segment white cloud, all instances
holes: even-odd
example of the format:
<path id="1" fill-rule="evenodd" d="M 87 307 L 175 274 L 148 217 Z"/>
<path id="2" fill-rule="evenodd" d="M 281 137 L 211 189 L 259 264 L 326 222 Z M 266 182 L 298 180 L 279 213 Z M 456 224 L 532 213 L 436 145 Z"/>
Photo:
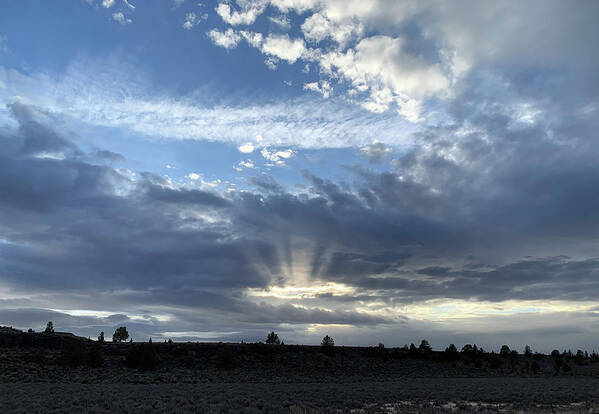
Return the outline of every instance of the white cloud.
<path id="1" fill-rule="evenodd" d="M 291 64 L 301 57 L 306 48 L 303 39 L 290 39 L 288 35 L 276 35 L 270 34 L 263 42 L 261 49 L 264 54 L 270 55 L 286 61 Z"/>
<path id="2" fill-rule="evenodd" d="M 307 41 L 317 43 L 329 38 L 341 45 L 345 45 L 350 39 L 361 37 L 364 30 L 362 23 L 352 20 L 348 20 L 340 22 L 331 21 L 323 12 L 316 13 L 306 19 L 301 27 L 303 33 Z"/>
<path id="3" fill-rule="evenodd" d="M 322 94 L 325 99 L 329 97 L 331 92 L 332 92 L 332 88 L 329 82 L 325 80 L 321 80 L 318 82 L 305 83 L 302 88 L 305 90 L 310 90 Z"/>
<path id="4" fill-rule="evenodd" d="M 237 147 L 250 142 L 263 147 L 327 148 L 362 147 L 377 140 L 396 147 L 405 148 L 413 144 L 413 135 L 419 128 L 392 114 L 374 115 L 348 103 L 331 99 L 324 101 L 308 95 L 290 100 L 252 103 L 224 102 L 218 106 L 196 94 L 177 98 L 153 94 L 155 87 L 143 72 L 133 70 L 137 65 L 128 63 L 122 59 L 104 60 L 96 62 L 84 60 L 72 62 L 63 76 L 55 78 L 46 74 L 26 75 L 16 70 L 7 70 L 0 65 L 0 90 L 0 108 L 18 99 L 25 104 L 33 104 L 49 113 L 92 127 L 105 127 L 116 128 L 141 137 L 146 136 L 174 139 L 206 140 L 226 143 Z"/>
<path id="5" fill-rule="evenodd" d="M 207 34 L 214 44 L 225 48 L 230 49 L 235 48 L 241 39 L 240 35 L 230 28 L 223 32 L 219 31 L 215 29 L 211 30 Z"/>
<path id="6" fill-rule="evenodd" d="M 278 15 L 276 16 L 270 16 L 269 15 L 268 20 L 277 25 L 281 28 L 284 29 L 289 29 L 291 25 L 290 19 L 285 15 Z"/>
<path id="7" fill-rule="evenodd" d="M 242 153 L 252 153 L 255 149 L 254 145 L 252 142 L 248 142 L 238 146 L 238 151 Z"/>
<path id="8" fill-rule="evenodd" d="M 129 4 L 128 0 L 123 0 L 123 2 L 129 9 L 134 10 L 135 10 L 136 7 L 130 3 Z"/>
<path id="9" fill-rule="evenodd" d="M 198 24 L 198 17 L 194 12 L 190 12 L 186 14 L 185 20 L 182 27 L 187 30 L 191 30 L 192 28 Z"/>
<path id="10" fill-rule="evenodd" d="M 259 33 L 243 30 L 239 32 L 240 34 L 252 47 L 259 48 L 261 47 L 263 40 L 263 34 Z"/>
<path id="11" fill-rule="evenodd" d="M 203 189 L 209 189 L 218 187 L 221 184 L 222 180 L 218 179 L 212 181 L 208 181 L 204 180 L 202 174 L 191 172 L 186 176 L 193 184 L 194 185 L 198 186 Z"/>
<path id="12" fill-rule="evenodd" d="M 345 52 L 332 51 L 321 56 L 319 62 L 322 71 L 334 77 L 338 77 L 350 83 L 354 95 L 366 93 L 366 100 L 361 101 L 361 106 L 370 111 L 377 113 L 385 112 L 394 102 L 397 106 L 399 113 L 411 121 L 420 121 L 420 100 L 433 96 L 442 97 L 449 95 L 450 81 L 445 75 L 439 64 L 432 64 L 419 57 L 406 52 L 405 40 L 399 37 L 394 38 L 387 36 L 374 36 L 362 40 L 353 48 L 349 49 Z"/>
<path id="13" fill-rule="evenodd" d="M 101 4 L 101 6 L 105 8 L 109 8 L 113 6 L 115 2 L 115 0 L 103 0 Z"/>
<path id="14" fill-rule="evenodd" d="M 267 57 L 264 62 L 267 67 L 271 70 L 276 71 L 279 60 L 275 57 Z"/>
<path id="15" fill-rule="evenodd" d="M 388 157 L 393 153 L 390 147 L 380 142 L 376 142 L 371 144 L 364 147 L 360 148 L 360 152 L 361 152 L 363 156 L 372 162 L 379 162 Z"/>
<path id="16" fill-rule="evenodd" d="M 173 0 L 173 7 L 176 8 L 180 7 L 185 1 L 186 0 Z"/>
<path id="17" fill-rule="evenodd" d="M 113 13 L 112 16 L 113 20 L 121 24 L 122 25 L 126 25 L 132 23 L 132 20 L 128 18 L 121 12 L 116 12 L 118 13 Z"/>
<path id="18" fill-rule="evenodd" d="M 234 169 L 239 172 L 243 171 L 244 168 L 249 169 L 255 169 L 257 168 L 252 160 L 249 159 L 244 161 L 243 160 L 238 163 L 237 165 L 233 166 L 233 170 Z"/>
<path id="19" fill-rule="evenodd" d="M 259 0 L 255 0 L 251 1 L 247 0 L 238 0 L 237 3 L 241 8 L 240 12 L 233 9 L 228 3 L 220 3 L 215 9 L 216 13 L 223 19 L 223 21 L 231 25 L 248 25 L 253 24 L 258 16 L 262 14 L 268 3 L 267 1 Z"/>
<path id="20" fill-rule="evenodd" d="M 261 151 L 261 155 L 267 160 L 272 163 L 267 165 L 285 166 L 285 160 L 289 159 L 294 153 L 292 149 L 280 150 L 270 150 L 264 147 Z"/>
<path id="21" fill-rule="evenodd" d="M 166 164 L 165 167 L 167 169 L 172 169 L 175 167 L 169 164 Z"/>

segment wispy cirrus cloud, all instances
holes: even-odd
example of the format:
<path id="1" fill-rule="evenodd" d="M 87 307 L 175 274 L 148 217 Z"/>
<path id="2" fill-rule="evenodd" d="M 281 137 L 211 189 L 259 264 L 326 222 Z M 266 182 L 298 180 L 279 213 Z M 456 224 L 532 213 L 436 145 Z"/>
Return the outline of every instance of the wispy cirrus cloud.
<path id="1" fill-rule="evenodd" d="M 128 73 L 126 67 L 116 63 L 103 76 L 102 70 L 92 62 L 73 62 L 67 73 L 60 78 L 51 78 L 43 74 L 26 75 L 14 70 L 0 69 L 0 79 L 8 88 L 0 90 L 0 99 L 5 105 L 17 100 L 35 105 L 52 113 L 60 114 L 90 125 L 119 128 L 136 133 L 175 139 L 187 139 L 219 141 L 233 144 L 249 151 L 248 143 L 257 148 L 276 146 L 291 146 L 299 148 L 320 148 L 361 147 L 377 140 L 399 148 L 411 145 L 414 129 L 395 116 L 389 115 L 374 115 L 341 101 L 330 101 L 324 104 L 315 105 L 313 98 L 304 97 L 289 101 L 262 103 L 255 102 L 208 105 L 196 97 L 172 97 L 156 94 L 144 81 L 143 73 L 136 72 L 135 77 Z M 91 77 L 82 75 L 94 72 L 99 75 Z M 323 93 L 329 91 L 323 84 Z"/>

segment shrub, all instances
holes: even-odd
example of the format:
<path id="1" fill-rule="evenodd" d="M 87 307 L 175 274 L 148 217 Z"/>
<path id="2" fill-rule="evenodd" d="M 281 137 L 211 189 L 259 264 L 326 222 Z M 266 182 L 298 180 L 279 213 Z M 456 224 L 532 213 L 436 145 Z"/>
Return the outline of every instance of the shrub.
<path id="1" fill-rule="evenodd" d="M 49 334 L 56 332 L 54 331 L 53 322 L 51 321 L 49 321 L 46 326 L 44 333 Z"/>
<path id="2" fill-rule="evenodd" d="M 235 361 L 233 353 L 231 348 L 222 344 L 217 351 L 216 360 L 216 364 L 219 369 L 232 369 L 235 365 Z"/>
<path id="3" fill-rule="evenodd" d="M 454 344 L 450 344 L 445 350 L 446 353 L 449 353 L 454 354 L 458 352 L 457 349 L 457 348 Z"/>
<path id="4" fill-rule="evenodd" d="M 507 357 L 511 355 L 511 351 L 509 347 L 510 346 L 504 345 L 503 344 L 500 350 L 500 355 L 503 357 Z"/>
<path id="5" fill-rule="evenodd" d="M 530 368 L 533 373 L 535 374 L 539 372 L 540 370 L 540 366 L 539 364 L 535 359 L 531 364 Z"/>
<path id="6" fill-rule="evenodd" d="M 502 367 L 502 361 L 500 357 L 497 354 L 493 353 L 489 356 L 488 364 L 489 368 L 493 369 L 497 369 Z"/>
<path id="7" fill-rule="evenodd" d="M 277 334 L 273 331 L 267 335 L 266 344 L 279 345 L 281 343 L 279 338 Z"/>
<path id="8" fill-rule="evenodd" d="M 560 355 L 561 355 L 559 350 L 555 349 L 551 352 L 551 356 L 557 358 L 555 357 L 560 357 Z"/>
<path id="9" fill-rule="evenodd" d="M 30 333 L 34 333 L 35 331 L 31 328 L 29 328 L 27 332 Z"/>
<path id="10" fill-rule="evenodd" d="M 86 343 L 79 341 L 70 341 L 64 345 L 61 351 L 61 355 L 59 359 L 59 363 L 73 368 L 83 365 L 91 367 L 102 367 L 104 360 L 101 347 L 97 344 L 91 344 L 87 345 Z"/>
<path id="11" fill-rule="evenodd" d="M 120 342 L 125 341 L 129 338 L 129 334 L 125 326 L 122 327 L 118 327 L 115 331 L 112 338 L 113 342 Z"/>
<path id="12" fill-rule="evenodd" d="M 140 344 L 129 350 L 126 357 L 125 363 L 129 368 L 133 368 L 142 371 L 150 371 L 156 369 L 158 365 L 158 358 L 151 341 L 149 342 Z"/>
<path id="13" fill-rule="evenodd" d="M 98 337 L 98 342 L 100 343 L 104 343 L 105 341 L 104 332 L 102 331 Z"/>

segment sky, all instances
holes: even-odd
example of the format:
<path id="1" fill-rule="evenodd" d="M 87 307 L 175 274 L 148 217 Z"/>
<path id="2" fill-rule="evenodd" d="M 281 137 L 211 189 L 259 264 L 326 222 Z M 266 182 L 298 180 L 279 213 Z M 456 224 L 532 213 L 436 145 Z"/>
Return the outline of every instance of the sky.
<path id="1" fill-rule="evenodd" d="M 233 0 L 67 0 L 58 2 L 7 0 L 0 7 L 0 324 L 39 330 L 51 319 L 56 329 L 94 338 L 125 324 L 134 340 L 223 341 L 262 341 L 272 329 L 287 343 L 317 344 L 326 333 L 339 344 L 401 346 L 427 338 L 435 349 L 472 342 L 494 351 L 504 344 L 547 352 L 554 348 L 599 350 L 599 55 L 595 49 L 599 33 L 599 3 L 592 0 L 564 1 Z"/>

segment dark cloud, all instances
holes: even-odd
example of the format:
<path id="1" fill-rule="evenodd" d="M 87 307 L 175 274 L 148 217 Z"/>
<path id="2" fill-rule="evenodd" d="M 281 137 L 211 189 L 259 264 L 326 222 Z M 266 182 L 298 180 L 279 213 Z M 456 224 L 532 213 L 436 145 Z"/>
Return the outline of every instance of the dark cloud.
<path id="1" fill-rule="evenodd" d="M 592 254 L 599 223 L 599 176 L 596 172 L 597 149 L 589 145 L 573 146 L 566 129 L 549 135 L 546 125 L 516 125 L 508 107 L 490 105 L 484 112 L 471 107 L 468 94 L 454 100 L 454 124 L 429 129 L 416 137 L 428 144 L 411 150 L 393 161 L 393 171 L 380 172 L 354 167 L 347 182 L 340 184 L 303 171 L 305 185 L 302 191 L 291 194 L 267 174 L 250 180 L 255 191 L 234 191 L 223 194 L 185 186 L 176 186 L 151 173 L 127 174 L 102 162 L 123 162 L 120 158 L 96 149 L 89 154 L 42 122 L 44 117 L 22 106 L 12 110 L 21 127 L 0 137 L 0 193 L 0 265 L 3 286 L 31 299 L 16 311 L 15 300 L 4 299 L 0 306 L 14 325 L 41 324 L 52 317 L 65 326 L 88 332 L 126 322 L 145 336 L 173 330 L 255 333 L 275 325 L 322 325 L 385 326 L 403 321 L 354 310 L 366 304 L 400 306 L 425 300 L 445 298 L 497 302 L 507 300 L 546 300 L 589 301 L 599 294 L 599 259 Z M 286 285 L 299 267 L 308 281 L 342 283 L 354 289 L 353 293 L 319 293 L 294 303 L 278 297 L 259 299 L 247 294 L 247 289 Z M 118 316 L 90 319 L 45 313 L 47 308 L 107 310 Z M 169 324 L 153 318 L 161 310 L 170 317 Z M 129 315 L 147 315 L 133 320 Z"/>

